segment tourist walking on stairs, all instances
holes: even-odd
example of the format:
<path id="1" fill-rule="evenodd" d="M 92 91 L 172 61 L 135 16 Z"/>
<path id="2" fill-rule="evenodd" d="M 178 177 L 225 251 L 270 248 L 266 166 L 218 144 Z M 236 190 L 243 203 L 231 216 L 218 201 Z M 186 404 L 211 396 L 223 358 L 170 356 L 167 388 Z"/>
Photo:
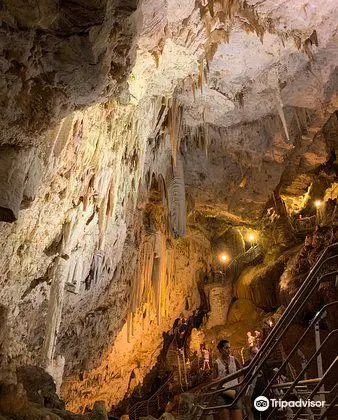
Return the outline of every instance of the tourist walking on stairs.
<path id="1" fill-rule="evenodd" d="M 213 365 L 213 379 L 220 379 L 236 372 L 241 369 L 241 365 L 235 357 L 231 355 L 229 342 L 224 339 L 218 343 L 217 348 L 220 354 Z M 237 401 L 230 409 L 223 409 L 214 414 L 215 420 L 242 420 L 243 418 L 241 401 Z M 236 395 L 236 388 L 232 389 L 228 389 L 239 384 L 239 379 L 235 379 L 228 382 L 224 383 L 223 387 L 227 389 L 223 393 L 218 395 L 215 401 L 215 404 L 220 405 L 226 405 L 231 403 L 234 399 Z"/>
<path id="2" fill-rule="evenodd" d="M 211 357 L 210 350 L 205 347 L 207 346 L 203 343 L 201 346 L 201 351 L 203 359 L 203 368 L 201 368 L 205 371 L 206 370 L 210 370 L 210 361 Z"/>

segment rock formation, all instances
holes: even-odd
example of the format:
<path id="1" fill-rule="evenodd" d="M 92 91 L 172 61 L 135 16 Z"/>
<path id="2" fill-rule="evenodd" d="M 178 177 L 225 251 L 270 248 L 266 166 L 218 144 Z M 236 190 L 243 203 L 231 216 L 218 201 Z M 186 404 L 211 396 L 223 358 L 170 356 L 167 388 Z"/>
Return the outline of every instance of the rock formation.
<path id="1" fill-rule="evenodd" d="M 129 395 L 144 379 L 156 363 L 163 344 L 163 336 L 181 314 L 188 318 L 203 303 L 205 274 L 226 270 L 217 253 L 226 251 L 233 265 L 226 268 L 228 283 L 218 286 L 223 299 L 211 299 L 211 312 L 220 305 L 224 311 L 214 314 L 205 337 L 212 340 L 224 333 L 224 327 L 236 346 L 242 346 L 244 328 L 258 326 L 267 312 L 274 311 L 289 299 L 298 285 L 286 277 L 307 234 L 312 234 L 316 225 L 330 227 L 333 242 L 337 216 L 337 169 L 336 156 L 338 137 L 337 90 L 337 1 L 306 1 L 208 0 L 115 0 L 37 1 L 3 0 L 0 9 L 0 108 L 2 117 L 0 123 L 0 380 L 4 385 L 3 397 L 8 407 L 23 393 L 26 406 L 35 401 L 26 389 L 27 369 L 43 369 L 54 378 L 55 385 L 68 409 L 79 414 L 103 400 L 107 409 Z M 257 232 L 259 248 L 246 237 L 252 231 Z M 50 418 L 67 418 L 43 412 Z M 320 206 L 315 210 L 313 202 L 320 199 Z"/>

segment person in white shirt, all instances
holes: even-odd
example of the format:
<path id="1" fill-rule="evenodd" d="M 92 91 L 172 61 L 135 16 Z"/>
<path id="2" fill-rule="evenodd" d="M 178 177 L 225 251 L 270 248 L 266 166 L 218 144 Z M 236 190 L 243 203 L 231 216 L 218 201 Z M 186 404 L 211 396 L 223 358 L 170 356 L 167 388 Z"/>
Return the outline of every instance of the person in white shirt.
<path id="1" fill-rule="evenodd" d="M 214 379 L 220 379 L 241 369 L 241 365 L 235 357 L 231 355 L 230 346 L 228 340 L 223 339 L 218 343 L 217 348 L 220 354 L 220 355 L 216 360 L 213 366 L 213 375 Z M 214 414 L 215 420 L 242 420 L 243 418 L 242 406 L 241 401 L 237 401 L 230 409 L 223 409 Z M 223 393 L 218 396 L 215 402 L 219 405 L 224 405 L 231 404 L 236 395 L 237 389 L 235 386 L 239 384 L 239 379 L 234 379 L 227 382 L 222 386 L 225 388 L 229 388 L 234 386 L 234 389 L 225 390 Z"/>
<path id="2" fill-rule="evenodd" d="M 211 369 L 210 362 L 210 350 L 206 348 L 205 344 L 203 344 L 201 348 L 201 350 L 203 358 L 203 370 L 209 370 Z"/>

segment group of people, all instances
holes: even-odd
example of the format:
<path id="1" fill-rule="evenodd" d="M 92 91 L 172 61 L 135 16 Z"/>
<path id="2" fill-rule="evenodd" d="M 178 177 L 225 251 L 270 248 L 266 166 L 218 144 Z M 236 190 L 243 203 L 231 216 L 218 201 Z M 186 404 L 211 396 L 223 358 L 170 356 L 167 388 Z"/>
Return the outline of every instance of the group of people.
<path id="1" fill-rule="evenodd" d="M 193 328 L 199 328 L 203 322 L 205 317 L 205 311 L 201 310 L 202 309 L 198 309 L 194 311 L 192 316 L 188 320 L 182 315 L 175 320 L 173 326 L 172 332 L 174 339 L 175 344 L 177 348 L 183 352 L 187 361 L 188 359 L 188 340 L 191 334 Z"/>
<path id="2" fill-rule="evenodd" d="M 188 360 L 188 339 L 191 333 L 193 326 L 191 320 L 187 320 L 182 316 L 178 318 L 174 321 L 173 329 L 174 341 L 177 348 L 179 350 L 183 353 L 185 360 Z"/>

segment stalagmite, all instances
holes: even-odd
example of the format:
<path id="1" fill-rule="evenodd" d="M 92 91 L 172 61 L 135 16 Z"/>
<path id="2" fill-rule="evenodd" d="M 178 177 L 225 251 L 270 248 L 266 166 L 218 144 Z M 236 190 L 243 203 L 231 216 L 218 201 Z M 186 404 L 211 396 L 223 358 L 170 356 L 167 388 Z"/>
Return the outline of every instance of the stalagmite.
<path id="1" fill-rule="evenodd" d="M 42 352 L 42 366 L 48 369 L 49 365 L 53 363 L 56 342 L 61 320 L 65 290 L 65 284 L 69 268 L 69 262 L 70 261 L 58 256 L 54 263 L 53 269 L 51 273 L 52 281 L 49 300 L 49 304 L 46 322 L 45 337 Z"/>

